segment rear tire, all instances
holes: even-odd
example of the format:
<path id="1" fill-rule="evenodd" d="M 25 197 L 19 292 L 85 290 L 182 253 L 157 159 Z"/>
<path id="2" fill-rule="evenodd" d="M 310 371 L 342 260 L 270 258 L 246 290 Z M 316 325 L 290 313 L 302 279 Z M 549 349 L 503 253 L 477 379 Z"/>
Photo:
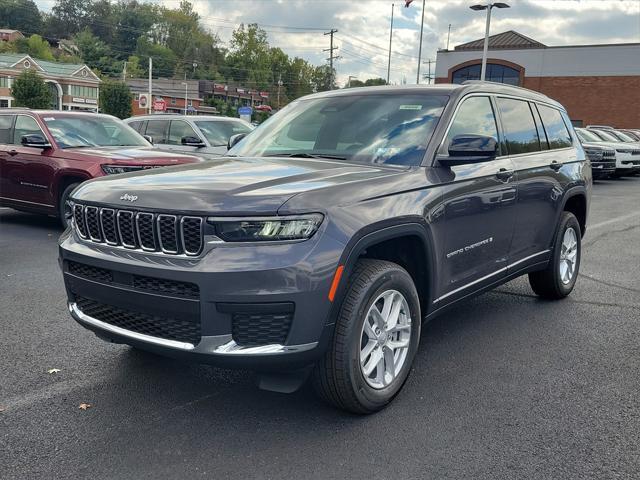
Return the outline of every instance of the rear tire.
<path id="1" fill-rule="evenodd" d="M 413 280 L 406 270 L 392 262 L 369 259 L 360 259 L 349 279 L 348 289 L 338 315 L 333 338 L 327 352 L 313 370 L 313 384 L 316 391 L 325 401 L 341 409 L 360 414 L 373 413 L 383 408 L 398 394 L 408 377 L 420 339 L 421 321 L 420 302 Z"/>
<path id="2" fill-rule="evenodd" d="M 552 256 L 545 270 L 529 273 L 529 282 L 534 292 L 540 297 L 554 300 L 563 298 L 570 294 L 574 287 L 578 276 L 581 257 L 581 229 L 576 217 L 571 212 L 563 211 L 557 229 L 555 242 Z"/>
<path id="3" fill-rule="evenodd" d="M 69 197 L 71 193 L 80 183 L 72 183 L 65 188 L 60 196 L 58 208 L 58 215 L 60 222 L 65 229 L 69 226 L 69 220 L 71 217 L 71 212 L 70 208 L 68 204 Z"/>

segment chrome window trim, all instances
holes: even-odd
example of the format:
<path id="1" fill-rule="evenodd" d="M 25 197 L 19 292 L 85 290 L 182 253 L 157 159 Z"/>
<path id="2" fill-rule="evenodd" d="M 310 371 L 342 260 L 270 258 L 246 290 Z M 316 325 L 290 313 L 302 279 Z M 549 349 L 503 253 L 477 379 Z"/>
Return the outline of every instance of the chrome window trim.
<path id="1" fill-rule="evenodd" d="M 105 243 L 110 246 L 117 246 L 118 242 L 117 238 L 119 234 L 116 215 L 114 209 L 110 208 L 99 208 L 99 219 L 103 238 Z M 115 227 L 116 242 L 114 243 L 110 242 L 107 238 L 104 232 L 104 226 L 103 215 L 105 211 L 111 211 L 113 214 L 114 227 Z"/>
<path id="2" fill-rule="evenodd" d="M 91 211 L 96 210 L 96 219 L 98 226 L 98 230 L 102 236 L 102 229 L 100 223 L 100 214 L 99 216 L 100 211 L 98 207 L 92 206 L 85 206 L 83 210 L 85 222 L 85 225 L 89 239 L 95 242 L 100 243 L 102 242 L 102 238 L 94 237 L 91 233 L 88 222 L 88 218 L 87 218 L 89 210 L 91 209 Z"/>
<path id="3" fill-rule="evenodd" d="M 199 255 L 202 250 L 204 245 L 203 217 L 188 216 L 184 216 L 180 218 L 179 234 L 180 240 L 184 254 L 190 256 L 195 256 Z M 186 243 L 184 237 L 184 223 L 185 219 L 194 219 L 199 221 L 199 232 L 200 248 L 195 252 L 191 252 L 187 251 Z"/>
<path id="4" fill-rule="evenodd" d="M 140 249 L 146 252 L 153 252 L 157 251 L 156 244 L 156 233 L 155 216 L 153 213 L 145 212 L 138 212 L 135 216 L 135 225 L 136 231 L 138 238 Z M 142 238 L 140 234 L 139 223 L 139 218 L 144 215 L 148 215 L 151 216 L 151 222 L 152 234 L 154 238 L 154 248 L 145 247 L 142 242 Z"/>
<path id="5" fill-rule="evenodd" d="M 135 238 L 136 234 L 135 227 L 135 215 L 133 211 L 127 210 L 119 210 L 116 216 L 117 222 L 117 228 L 118 234 L 120 238 L 120 242 L 122 246 L 128 249 L 137 249 L 137 245 L 135 243 Z M 124 242 L 124 237 L 122 236 L 122 232 L 120 222 L 120 216 L 124 213 L 131 214 L 132 228 L 132 233 L 134 237 L 134 245 L 129 245 Z"/>
<path id="6" fill-rule="evenodd" d="M 160 248 L 163 253 L 172 254 L 178 254 L 180 241 L 177 222 L 177 216 L 170 214 L 158 214 L 156 219 L 157 225 L 158 237 Z M 160 222 L 163 217 L 168 217 L 173 218 L 174 232 L 175 237 L 176 241 L 176 249 L 175 251 L 164 248 L 162 240 L 162 236 Z"/>

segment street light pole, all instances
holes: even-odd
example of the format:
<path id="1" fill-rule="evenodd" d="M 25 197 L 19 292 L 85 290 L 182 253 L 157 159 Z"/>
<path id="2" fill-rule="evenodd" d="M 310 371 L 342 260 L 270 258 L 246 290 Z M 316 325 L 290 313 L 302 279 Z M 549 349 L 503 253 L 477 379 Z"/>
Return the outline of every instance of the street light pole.
<path id="1" fill-rule="evenodd" d="M 481 70 L 480 80 L 484 82 L 486 75 L 486 67 L 488 52 L 489 35 L 490 31 L 491 11 L 494 8 L 511 8 L 508 4 L 500 2 L 496 2 L 492 3 L 488 3 L 485 5 L 478 4 L 468 7 L 474 11 L 487 10 L 485 36 L 484 40 L 482 61 Z"/>
<path id="2" fill-rule="evenodd" d="M 353 79 L 357 79 L 357 77 L 355 76 L 351 76 L 351 75 L 348 77 L 347 88 L 350 88 L 350 84 L 352 77 Z"/>
<path id="3" fill-rule="evenodd" d="M 392 42 L 393 29 L 394 13 L 394 8 L 395 4 L 393 2 L 392 5 L 391 20 L 390 27 L 389 48 L 388 61 L 387 80 L 387 84 L 391 83 L 390 82 L 390 66 L 391 62 Z"/>
<path id="4" fill-rule="evenodd" d="M 422 9 L 422 16 L 420 32 L 419 49 L 418 61 L 417 70 L 416 84 L 420 84 L 420 76 L 421 56 L 422 50 L 423 32 L 424 22 L 425 4 L 425 0 L 423 0 Z"/>

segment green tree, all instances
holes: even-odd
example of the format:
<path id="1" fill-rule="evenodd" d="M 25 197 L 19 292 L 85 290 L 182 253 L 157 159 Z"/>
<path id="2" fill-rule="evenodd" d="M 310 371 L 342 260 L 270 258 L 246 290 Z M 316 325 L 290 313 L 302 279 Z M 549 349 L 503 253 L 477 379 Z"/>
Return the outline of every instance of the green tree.
<path id="1" fill-rule="evenodd" d="M 140 3 L 135 0 L 122 0 L 113 5 L 113 12 L 116 28 L 114 33 L 115 37 L 110 44 L 115 55 L 120 59 L 125 59 L 130 55 L 134 55 L 138 45 L 139 39 L 145 38 L 151 35 L 153 28 L 159 21 L 159 6 L 149 3 Z"/>
<path id="2" fill-rule="evenodd" d="M 14 106 L 18 106 L 36 109 L 43 109 L 50 108 L 53 100 L 52 94 L 42 78 L 35 72 L 31 70 L 24 70 L 14 81 L 11 90 L 11 94 L 14 99 Z"/>
<path id="3" fill-rule="evenodd" d="M 141 67 L 140 58 L 137 56 L 133 55 L 128 57 L 127 61 L 126 70 L 126 78 L 140 78 L 144 76 L 145 70 Z"/>
<path id="4" fill-rule="evenodd" d="M 57 0 L 51 11 L 51 15 L 47 16 L 46 21 L 46 34 L 50 36 L 64 38 L 77 33 L 83 29 L 86 24 L 88 12 L 92 5 L 92 2 L 85 0 Z"/>
<path id="5" fill-rule="evenodd" d="M 109 46 L 96 36 L 95 37 L 87 27 L 74 36 L 73 40 L 78 48 L 80 56 L 85 63 L 92 68 L 97 68 L 102 57 L 109 57 L 111 54 Z"/>
<path id="6" fill-rule="evenodd" d="M 42 28 L 42 17 L 38 8 L 33 0 L 0 0 L 0 28 L 16 29 L 22 32 L 40 32 Z"/>
<path id="7" fill-rule="evenodd" d="M 269 87 L 273 82 L 269 52 L 270 48 L 267 38 L 267 33 L 256 24 L 246 25 L 242 24 L 232 34 L 230 53 L 227 57 L 223 71 L 227 77 L 250 86 L 261 89 Z"/>
<path id="8" fill-rule="evenodd" d="M 104 82 L 100 88 L 100 108 L 103 113 L 110 114 L 122 119 L 130 117 L 132 113 L 132 95 L 130 89 L 125 83 L 119 82 Z"/>
<path id="9" fill-rule="evenodd" d="M 169 78 L 173 77 L 177 61 L 175 53 L 170 49 L 161 45 L 149 42 L 145 37 L 139 37 L 136 51 L 136 55 L 143 58 L 153 57 L 153 76 Z"/>
<path id="10" fill-rule="evenodd" d="M 365 86 L 374 86 L 387 85 L 387 81 L 384 79 L 379 77 L 377 78 L 373 78 L 367 79 L 364 83 Z"/>
<path id="11" fill-rule="evenodd" d="M 15 41 L 17 52 L 28 54 L 34 58 L 50 61 L 54 61 L 55 59 L 48 42 L 43 39 L 40 35 L 34 34 L 27 38 L 22 38 Z"/>

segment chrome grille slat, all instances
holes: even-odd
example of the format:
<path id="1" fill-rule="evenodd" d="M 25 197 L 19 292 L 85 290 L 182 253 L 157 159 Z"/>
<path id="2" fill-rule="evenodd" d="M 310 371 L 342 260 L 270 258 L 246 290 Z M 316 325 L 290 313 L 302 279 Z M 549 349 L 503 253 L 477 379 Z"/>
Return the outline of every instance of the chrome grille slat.
<path id="1" fill-rule="evenodd" d="M 81 239 L 116 247 L 149 252 L 155 252 L 170 255 L 182 255 L 194 257 L 200 255 L 204 248 L 205 218 L 195 216 L 179 216 L 167 213 L 145 212 L 72 203 L 73 221 L 75 231 Z"/>
<path id="2" fill-rule="evenodd" d="M 117 219 L 118 231 L 120 239 L 120 243 L 127 248 L 136 248 L 137 246 L 134 221 L 134 213 L 131 211 L 123 210 L 119 210 L 117 214 Z"/>
<path id="3" fill-rule="evenodd" d="M 160 248 L 163 253 L 174 254 L 178 254 L 178 244 L 177 219 L 176 215 L 162 214 L 157 215 L 157 225 Z"/>
<path id="4" fill-rule="evenodd" d="M 180 223 L 180 236 L 182 243 L 183 251 L 188 255 L 198 255 L 202 249 L 203 239 L 203 223 L 201 217 L 196 217 L 186 216 L 181 218 Z"/>
<path id="5" fill-rule="evenodd" d="M 136 228 L 141 249 L 147 251 L 157 251 L 156 240 L 156 232 L 154 218 L 154 214 L 145 212 L 138 212 L 136 216 Z"/>

